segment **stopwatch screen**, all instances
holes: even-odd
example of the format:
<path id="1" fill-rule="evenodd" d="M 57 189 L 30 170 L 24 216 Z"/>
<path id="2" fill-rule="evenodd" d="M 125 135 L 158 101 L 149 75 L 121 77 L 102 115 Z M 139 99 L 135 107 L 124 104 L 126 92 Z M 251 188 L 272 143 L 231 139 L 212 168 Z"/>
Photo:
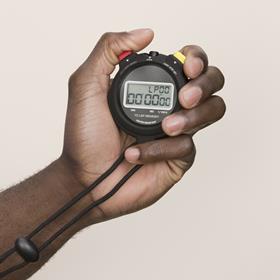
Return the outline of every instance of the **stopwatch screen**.
<path id="1" fill-rule="evenodd" d="M 174 93 L 174 86 L 172 83 L 158 82 L 134 81 L 129 80 L 125 82 L 124 91 L 123 106 L 127 108 L 143 109 L 158 110 L 169 110 L 173 108 L 174 98 L 173 99 Z"/>

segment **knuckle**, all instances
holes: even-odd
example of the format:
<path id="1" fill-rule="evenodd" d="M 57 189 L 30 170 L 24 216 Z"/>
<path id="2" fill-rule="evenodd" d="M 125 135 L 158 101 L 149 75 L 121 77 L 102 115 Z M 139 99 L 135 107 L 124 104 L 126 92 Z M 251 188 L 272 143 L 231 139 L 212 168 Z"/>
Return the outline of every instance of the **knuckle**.
<path id="1" fill-rule="evenodd" d="M 101 37 L 101 41 L 106 42 L 104 41 L 108 41 L 108 42 L 114 39 L 115 35 L 114 34 L 116 33 L 112 32 L 105 32 Z"/>
<path id="2" fill-rule="evenodd" d="M 187 163 L 188 168 L 189 168 L 193 165 L 196 155 L 196 148 L 194 143 L 192 137 L 189 137 L 189 144 L 188 142 L 189 146 L 188 153 L 186 154 L 184 158 L 186 163 Z"/>
<path id="3" fill-rule="evenodd" d="M 101 40 L 105 45 L 107 45 L 111 46 L 116 44 L 123 38 L 128 35 L 128 32 L 124 32 L 126 31 L 122 32 L 107 32 L 102 35 Z"/>
<path id="4" fill-rule="evenodd" d="M 187 162 L 189 166 L 189 168 L 192 167 L 192 166 L 194 163 L 196 155 L 196 150 L 195 145 L 194 147 L 191 154 L 187 159 Z"/>
<path id="5" fill-rule="evenodd" d="M 185 114 L 185 130 L 187 129 L 191 129 L 195 127 L 197 123 L 200 116 L 198 112 L 196 111 L 198 110 L 190 110 L 192 111 L 187 111 Z"/>
<path id="6" fill-rule="evenodd" d="M 181 156 L 178 156 L 176 160 L 172 161 L 169 162 L 170 172 L 170 176 L 174 182 L 178 182 L 183 176 L 188 169 L 193 165 L 195 159 L 196 151 L 195 146 L 191 137 L 189 136 L 184 136 L 184 140 L 180 142 L 185 145 L 184 150 L 181 154 Z"/>
<path id="7" fill-rule="evenodd" d="M 223 88 L 225 83 L 225 78 L 222 72 L 219 68 L 215 66 L 211 66 L 210 68 L 209 66 L 209 70 L 211 77 L 218 83 L 216 83 L 219 90 Z"/>
<path id="8" fill-rule="evenodd" d="M 77 88 L 81 82 L 83 75 L 82 64 L 77 70 L 72 73 L 68 79 L 68 87 L 71 91 L 73 88 L 73 90 Z"/>
<path id="9" fill-rule="evenodd" d="M 101 44 L 104 50 L 105 54 L 108 52 L 110 52 L 110 50 L 115 43 L 116 41 L 116 34 L 112 32 L 107 32 L 103 34 L 100 41 L 101 41 Z"/>
<path id="10" fill-rule="evenodd" d="M 68 79 L 68 92 L 69 98 L 78 92 L 80 92 L 82 88 L 83 90 L 84 78 L 84 73 L 81 65 L 76 71 L 72 73 Z"/>
<path id="11" fill-rule="evenodd" d="M 192 150 L 194 146 L 194 141 L 193 143 L 192 137 L 191 137 L 187 135 L 186 134 L 183 138 L 183 144 L 186 151 L 188 153 Z"/>
<path id="12" fill-rule="evenodd" d="M 105 56 L 106 60 L 110 61 L 113 65 L 114 64 L 115 58 L 115 52 L 121 52 L 122 49 L 124 45 L 125 45 L 124 40 L 127 36 L 128 32 L 107 32 L 103 34 L 101 38 L 101 45 L 103 49 L 103 52 Z"/>
<path id="13" fill-rule="evenodd" d="M 192 152 L 194 148 L 194 143 L 192 138 L 193 137 L 187 134 L 185 134 L 178 137 L 176 141 L 176 145 L 175 143 L 173 143 L 176 148 L 176 153 L 175 151 L 176 158 L 184 158 L 190 155 Z"/>
<path id="14" fill-rule="evenodd" d="M 221 119 L 224 115 L 226 111 L 226 105 L 223 99 L 219 96 L 213 96 L 212 98 L 214 103 L 215 109 L 215 110 L 217 114 L 218 119 Z"/>
<path id="15" fill-rule="evenodd" d="M 194 142 L 192 138 L 193 137 L 188 136 L 187 138 L 186 136 L 185 142 L 186 156 L 190 156 L 194 158 L 195 156 L 196 151 Z"/>
<path id="16" fill-rule="evenodd" d="M 74 87 L 75 87 L 75 86 L 77 83 L 78 75 L 76 70 L 75 72 L 71 74 L 68 80 L 68 86 L 70 89 Z"/>

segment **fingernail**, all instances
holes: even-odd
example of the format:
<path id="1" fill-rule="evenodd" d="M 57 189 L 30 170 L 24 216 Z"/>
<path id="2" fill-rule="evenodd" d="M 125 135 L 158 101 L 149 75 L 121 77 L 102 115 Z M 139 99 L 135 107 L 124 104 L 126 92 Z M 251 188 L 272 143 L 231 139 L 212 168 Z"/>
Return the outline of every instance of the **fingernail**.
<path id="1" fill-rule="evenodd" d="M 134 35 L 137 35 L 141 33 L 152 32 L 154 32 L 149 28 L 142 28 L 140 29 L 135 29 L 128 32 L 132 34 Z"/>
<path id="2" fill-rule="evenodd" d="M 185 108 L 192 108 L 198 104 L 202 96 L 202 89 L 199 87 L 191 87 L 182 92 L 183 100 L 184 100 L 184 104 L 183 104 Z"/>
<path id="3" fill-rule="evenodd" d="M 125 158 L 126 156 L 127 161 L 132 162 L 132 163 L 137 161 L 140 157 L 140 150 L 137 148 L 131 147 L 133 148 L 128 148 L 125 153 Z"/>
<path id="4" fill-rule="evenodd" d="M 195 78 L 201 74 L 204 68 L 204 64 L 202 60 L 203 59 L 201 59 L 197 57 L 192 57 L 186 60 L 187 66 L 187 71 L 190 78 Z"/>
<path id="5" fill-rule="evenodd" d="M 172 136 L 177 135 L 183 130 L 185 122 L 185 119 L 181 116 L 168 116 L 170 117 L 166 117 L 164 123 L 165 129 L 168 134 Z"/>

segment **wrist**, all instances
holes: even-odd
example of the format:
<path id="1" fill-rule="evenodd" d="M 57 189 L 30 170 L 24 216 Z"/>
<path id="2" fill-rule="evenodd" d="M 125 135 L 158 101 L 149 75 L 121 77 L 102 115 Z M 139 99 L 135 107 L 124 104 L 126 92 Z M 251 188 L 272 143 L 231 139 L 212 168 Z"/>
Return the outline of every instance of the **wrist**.
<path id="1" fill-rule="evenodd" d="M 72 163 L 70 163 L 66 157 L 62 154 L 53 164 L 55 165 L 55 171 L 56 175 L 55 175 L 58 179 L 60 187 L 64 190 L 65 196 L 67 199 L 66 203 L 78 194 L 86 189 L 96 178 L 92 178 L 92 181 L 88 181 L 87 185 L 83 180 L 80 179 L 73 167 Z M 77 222 L 78 226 L 78 230 L 89 226 L 95 223 L 103 221 L 103 215 L 99 208 L 95 208 L 95 210 L 93 210 L 84 216 L 81 221 Z M 94 201 L 94 200 L 91 192 L 86 195 L 68 210 L 72 218 Z"/>

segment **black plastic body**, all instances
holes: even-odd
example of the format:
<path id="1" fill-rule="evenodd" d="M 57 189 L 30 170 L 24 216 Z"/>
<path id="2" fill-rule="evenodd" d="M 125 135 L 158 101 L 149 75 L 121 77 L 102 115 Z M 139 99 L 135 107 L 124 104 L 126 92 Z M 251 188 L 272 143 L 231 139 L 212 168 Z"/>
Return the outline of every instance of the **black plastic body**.
<path id="1" fill-rule="evenodd" d="M 122 60 L 119 64 L 119 70 L 112 83 L 108 96 L 109 107 L 116 125 L 122 130 L 128 134 L 136 138 L 137 142 L 143 142 L 149 140 L 160 138 L 166 136 L 161 127 L 161 122 L 153 125 L 142 125 L 131 120 L 124 111 L 121 101 L 121 92 L 124 82 L 129 74 L 137 68 L 146 65 L 153 65 L 159 67 L 168 74 L 168 75 L 173 82 L 175 89 L 175 94 L 178 95 L 180 88 L 185 85 L 188 81 L 183 71 L 183 64 L 172 55 L 164 55 L 157 52 L 150 52 L 149 54 L 145 53 L 137 54 L 138 53 L 133 53 Z M 169 114 L 170 114 L 181 109 L 179 102 L 178 96 L 176 96 L 176 102 Z M 166 82 L 162 80 L 160 74 L 157 79 L 158 82 Z M 152 75 L 156 77 L 156 72 Z M 141 81 L 141 77 L 137 80 Z"/>

